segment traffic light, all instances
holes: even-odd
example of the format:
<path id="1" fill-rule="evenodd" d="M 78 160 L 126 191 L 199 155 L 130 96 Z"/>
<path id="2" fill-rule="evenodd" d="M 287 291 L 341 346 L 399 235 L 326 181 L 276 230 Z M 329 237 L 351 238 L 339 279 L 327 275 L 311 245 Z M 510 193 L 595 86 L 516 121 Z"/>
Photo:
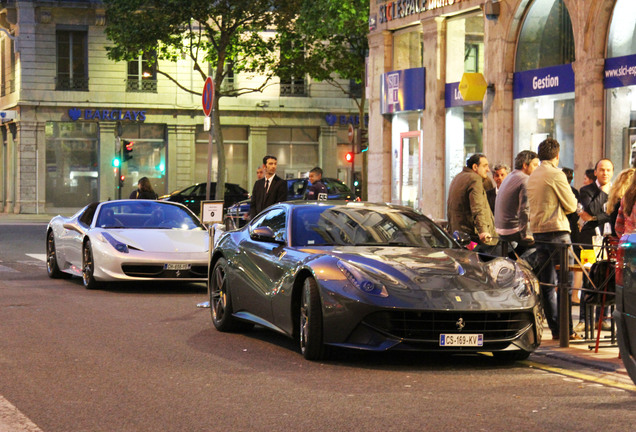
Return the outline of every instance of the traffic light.
<path id="1" fill-rule="evenodd" d="M 123 161 L 127 161 L 133 158 L 132 154 L 133 150 L 134 142 L 132 141 L 126 140 L 122 140 L 123 160 Z"/>
<path id="2" fill-rule="evenodd" d="M 121 163 L 121 161 L 119 157 L 114 157 L 112 161 L 112 166 L 116 168 L 120 167 Z"/>
<path id="3" fill-rule="evenodd" d="M 125 175 L 120 175 L 119 178 L 119 187 L 120 189 L 123 188 L 125 179 Z"/>
<path id="4" fill-rule="evenodd" d="M 354 160 L 354 152 L 347 152 L 345 156 L 345 160 L 348 164 L 349 163 L 353 164 Z"/>

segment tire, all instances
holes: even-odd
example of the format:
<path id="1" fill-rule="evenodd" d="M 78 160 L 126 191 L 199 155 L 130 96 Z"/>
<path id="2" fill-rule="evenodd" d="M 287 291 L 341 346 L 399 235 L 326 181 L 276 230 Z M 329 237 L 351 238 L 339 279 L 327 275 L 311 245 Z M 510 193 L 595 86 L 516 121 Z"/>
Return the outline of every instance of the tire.
<path id="1" fill-rule="evenodd" d="M 501 351 L 492 353 L 494 358 L 500 361 L 505 362 L 512 362 L 526 360 L 531 353 L 527 351 L 519 350 L 517 351 Z"/>
<path id="2" fill-rule="evenodd" d="M 299 321 L 299 340 L 301 352 L 305 359 L 310 360 L 321 360 L 327 357 L 326 347 L 323 343 L 323 328 L 322 311 L 320 297 L 315 279 L 308 277 L 303 284 L 300 306 Z"/>
<path id="3" fill-rule="evenodd" d="M 208 289 L 212 322 L 217 330 L 223 332 L 227 332 L 246 331 L 252 328 L 253 324 L 238 320 L 233 315 L 232 302 L 227 283 L 227 261 L 223 258 L 219 258 L 215 264 L 208 281 Z"/>
<path id="4" fill-rule="evenodd" d="M 82 275 L 83 283 L 86 289 L 92 290 L 100 288 L 101 284 L 95 279 L 94 274 L 95 265 L 93 256 L 92 252 L 92 248 L 90 240 L 87 240 L 83 248 L 83 252 L 82 254 L 83 258 L 82 265 Z"/>
<path id="5" fill-rule="evenodd" d="M 70 278 L 71 275 L 60 270 L 57 261 L 57 254 L 56 252 L 54 234 L 52 230 L 47 235 L 46 251 L 47 259 L 47 275 L 51 278 L 55 279 L 62 278 Z"/>

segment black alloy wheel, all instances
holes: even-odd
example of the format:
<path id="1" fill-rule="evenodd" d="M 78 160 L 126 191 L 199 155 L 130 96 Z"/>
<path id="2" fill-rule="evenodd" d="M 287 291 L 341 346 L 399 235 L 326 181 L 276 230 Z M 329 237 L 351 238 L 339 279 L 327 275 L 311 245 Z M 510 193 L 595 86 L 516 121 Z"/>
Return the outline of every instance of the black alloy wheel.
<path id="1" fill-rule="evenodd" d="M 321 360 L 327 357 L 327 351 L 323 341 L 323 331 L 322 312 L 319 292 L 315 279 L 308 277 L 303 284 L 300 309 L 299 338 L 301 352 L 305 359 L 310 360 Z"/>
<path id="2" fill-rule="evenodd" d="M 70 274 L 62 272 L 59 268 L 57 261 L 57 256 L 55 246 L 55 242 L 54 233 L 51 229 L 47 236 L 46 250 L 47 256 L 47 273 L 50 278 L 67 278 L 71 276 Z"/>
<path id="3" fill-rule="evenodd" d="M 86 289 L 90 289 L 91 290 L 99 288 L 101 284 L 95 279 L 94 275 L 94 271 L 95 265 L 93 257 L 91 244 L 90 240 L 87 240 L 83 248 L 83 256 L 82 275 L 83 283 Z"/>
<path id="4" fill-rule="evenodd" d="M 232 316 L 232 303 L 227 284 L 227 261 L 223 258 L 219 258 L 215 264 L 208 281 L 208 289 L 210 304 L 211 317 L 214 325 L 217 330 L 222 332 L 241 331 L 246 331 L 252 328 L 253 324 L 238 320 Z"/>

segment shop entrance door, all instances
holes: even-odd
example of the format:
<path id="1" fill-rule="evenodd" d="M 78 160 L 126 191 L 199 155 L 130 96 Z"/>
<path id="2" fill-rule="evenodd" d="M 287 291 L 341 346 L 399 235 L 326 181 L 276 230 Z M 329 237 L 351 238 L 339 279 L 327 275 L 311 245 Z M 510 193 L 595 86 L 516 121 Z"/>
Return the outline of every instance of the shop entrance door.
<path id="1" fill-rule="evenodd" d="M 422 149 L 421 142 L 421 131 L 409 131 L 400 134 L 399 176 L 398 177 L 398 199 L 400 204 L 418 209 L 420 208 L 420 202 L 422 194 L 421 185 Z"/>

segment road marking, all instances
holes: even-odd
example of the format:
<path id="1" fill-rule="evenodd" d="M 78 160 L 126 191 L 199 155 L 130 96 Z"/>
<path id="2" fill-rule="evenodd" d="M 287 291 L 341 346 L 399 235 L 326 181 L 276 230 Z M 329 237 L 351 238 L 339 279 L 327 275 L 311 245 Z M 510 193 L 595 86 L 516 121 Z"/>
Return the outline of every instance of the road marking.
<path id="1" fill-rule="evenodd" d="M 27 417 L 20 412 L 17 408 L 0 395 L 0 432 L 42 432 L 42 430 Z"/>
<path id="2" fill-rule="evenodd" d="M 10 272 L 17 273 L 18 271 L 9 267 L 8 267 L 1 265 L 0 266 L 0 272 Z"/>
<path id="3" fill-rule="evenodd" d="M 32 258 L 36 259 L 40 261 L 46 262 L 46 254 L 25 254 L 28 256 Z"/>
<path id="4" fill-rule="evenodd" d="M 575 378 L 600 384 L 602 385 L 636 392 L 636 385 L 629 384 L 606 378 L 574 371 L 547 365 L 530 361 L 523 361 L 522 363 L 534 368 Z"/>

